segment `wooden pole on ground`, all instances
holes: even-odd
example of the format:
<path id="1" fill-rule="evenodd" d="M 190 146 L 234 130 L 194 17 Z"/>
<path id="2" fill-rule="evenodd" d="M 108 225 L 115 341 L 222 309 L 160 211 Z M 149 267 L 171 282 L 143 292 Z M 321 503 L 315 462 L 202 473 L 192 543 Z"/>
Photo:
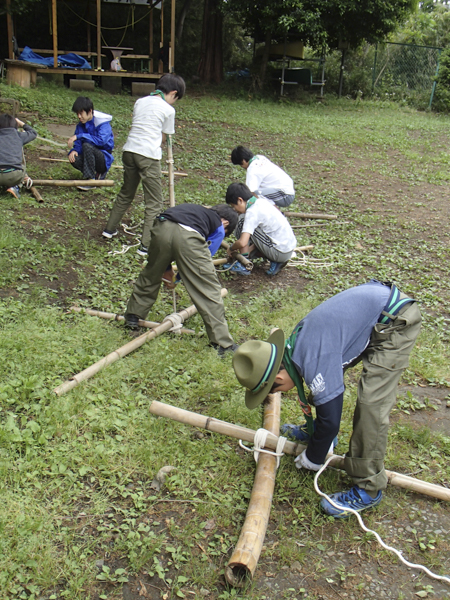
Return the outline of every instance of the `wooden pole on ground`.
<path id="1" fill-rule="evenodd" d="M 98 361 L 86 369 L 70 378 L 70 379 L 53 390 L 57 395 L 61 395 L 77 386 L 83 381 L 91 377 L 107 366 L 122 358 L 152 339 L 171 329 L 174 325 L 170 317 L 183 323 L 188 318 L 198 312 L 194 304 L 174 315 L 170 315 L 158 326 L 131 341 Z M 227 289 L 222 289 L 221 294 L 223 298 L 227 293 Z"/>
<path id="2" fill-rule="evenodd" d="M 306 219 L 316 219 L 331 220 L 335 220 L 339 217 L 337 215 L 314 213 L 291 212 L 289 211 L 282 213 L 287 217 Z"/>
<path id="3" fill-rule="evenodd" d="M 42 197 L 38 191 L 34 186 L 30 186 L 30 191 L 36 200 L 37 201 L 40 203 L 44 202 L 43 198 Z"/>
<path id="4" fill-rule="evenodd" d="M 251 271 L 253 268 L 253 263 L 241 254 L 239 253 L 233 253 L 233 258 L 234 258 L 244 265 L 247 270 Z M 227 242 L 223 241 L 222 240 L 221 246 L 227 250 L 231 247 L 230 246 Z"/>
<path id="5" fill-rule="evenodd" d="M 236 425 L 165 404 L 154 400 L 149 409 L 152 414 L 168 418 L 187 424 L 253 443 L 256 431 Z M 450 501 L 450 489 L 405 475 L 386 470 L 388 481 L 391 485 L 446 501 Z M 290 455 L 299 455 L 307 446 L 289 441 L 286 441 L 283 452 Z M 266 440 L 266 447 L 275 451 L 278 441 L 278 437 L 269 433 Z M 329 465 L 343 470 L 343 458 L 336 455 Z"/>
<path id="6" fill-rule="evenodd" d="M 263 545 L 269 519 L 274 490 L 277 467 L 277 457 L 266 453 L 259 453 L 254 483 L 245 519 L 238 542 L 225 570 L 225 576 L 228 582 L 234 586 L 242 587 L 249 578 L 253 578 Z M 280 392 L 267 396 L 264 406 L 264 415 L 263 428 L 269 431 L 276 436 L 279 437 L 281 394 Z"/>
<path id="7" fill-rule="evenodd" d="M 67 159 L 62 159 L 46 157 L 39 157 L 39 160 L 52 162 L 56 162 L 69 163 L 71 162 Z M 186 173 L 174 171 L 174 176 L 185 177 L 189 175 Z M 121 165 L 116 165 L 112 164 L 110 168 L 113 168 L 123 170 L 123 166 Z M 170 173 L 167 171 L 161 171 L 162 174 L 167 175 Z M 45 140 L 48 141 L 50 140 Z"/>
<path id="8" fill-rule="evenodd" d="M 115 182 L 112 180 L 42 180 L 34 179 L 33 181 L 34 185 L 52 186 L 65 187 L 88 186 L 95 187 L 111 187 L 115 185 Z"/>
<path id="9" fill-rule="evenodd" d="M 120 321 L 125 321 L 124 316 L 112 313 L 105 312 L 96 310 L 88 309 L 73 306 L 68 310 L 75 312 L 81 313 L 85 313 L 91 316 L 96 316 L 100 318 L 111 320 Z M 149 321 L 139 319 L 138 325 L 142 327 L 153 329 L 162 323 Z M 194 330 L 183 328 L 181 328 L 179 332 L 184 333 L 195 334 Z"/>

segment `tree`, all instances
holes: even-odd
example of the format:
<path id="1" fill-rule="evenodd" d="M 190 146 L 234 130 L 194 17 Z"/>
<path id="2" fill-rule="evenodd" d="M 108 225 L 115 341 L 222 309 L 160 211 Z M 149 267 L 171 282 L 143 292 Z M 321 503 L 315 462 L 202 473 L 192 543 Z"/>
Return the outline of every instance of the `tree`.
<path id="1" fill-rule="evenodd" d="M 205 0 L 204 9 L 201 51 L 200 62 L 198 70 L 199 77 L 206 83 L 220 83 L 223 79 L 223 47 L 222 43 L 223 31 L 223 18 L 221 10 L 221 0 Z"/>
<path id="2" fill-rule="evenodd" d="M 244 22 L 250 33 L 268 46 L 270 41 L 276 40 L 281 41 L 287 36 L 295 37 L 315 49 L 326 48 L 330 49 L 337 48 L 340 40 L 348 42 L 354 48 L 366 41 L 373 42 L 382 40 L 397 27 L 399 23 L 404 22 L 408 15 L 417 8 L 418 0 L 345 0 L 263 0 L 257 3 L 252 0 L 226 0 L 225 5 L 227 10 L 231 11 Z M 263 75 L 269 51 L 266 47 L 261 70 Z"/>

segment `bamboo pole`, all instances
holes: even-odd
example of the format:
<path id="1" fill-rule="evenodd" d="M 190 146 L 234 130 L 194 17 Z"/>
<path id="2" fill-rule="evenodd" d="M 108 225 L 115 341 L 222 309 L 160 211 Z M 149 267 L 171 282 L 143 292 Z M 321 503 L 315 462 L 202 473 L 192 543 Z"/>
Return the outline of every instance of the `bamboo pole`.
<path id="1" fill-rule="evenodd" d="M 7 30 L 8 59 L 15 59 L 12 39 L 14 34 L 14 30 L 12 17 L 11 12 L 11 0 L 6 0 L 6 8 Z"/>
<path id="2" fill-rule="evenodd" d="M 295 250 L 302 251 L 302 252 L 312 250 L 314 247 L 314 245 L 308 245 L 306 246 L 300 246 L 295 248 Z"/>
<path id="3" fill-rule="evenodd" d="M 69 163 L 71 162 L 67 159 L 62 159 L 46 157 L 39 157 L 39 160 L 53 162 Z M 187 173 L 174 171 L 174 176 L 185 177 L 189 176 L 188 175 Z M 121 165 L 116 165 L 112 164 L 110 168 L 113 168 L 123 170 L 123 166 Z M 162 174 L 167 175 L 170 173 L 167 171 L 161 171 Z M 45 140 L 48 141 L 50 140 Z"/>
<path id="4" fill-rule="evenodd" d="M 181 409 L 153 400 L 149 409 L 152 414 L 168 418 L 197 427 L 253 443 L 255 434 L 254 430 Z M 391 485 L 446 501 L 450 501 L 450 489 L 405 475 L 386 470 L 388 481 Z M 298 455 L 307 447 L 290 441 L 286 441 L 283 452 L 290 455 Z M 272 450 L 276 449 L 278 437 L 269 433 L 266 440 L 266 447 Z M 336 455 L 329 465 L 343 470 L 343 458 Z"/>
<path id="5" fill-rule="evenodd" d="M 43 198 L 42 197 L 38 191 L 34 186 L 30 186 L 30 191 L 36 200 L 37 201 L 40 203 L 44 202 Z"/>
<path id="6" fill-rule="evenodd" d="M 168 162 L 169 184 L 169 201 L 170 207 L 175 207 L 174 177 L 174 165 L 173 156 L 172 139 L 172 135 L 168 134 L 167 137 L 167 147 L 168 157 L 167 164 Z"/>
<path id="7" fill-rule="evenodd" d="M 173 324 L 171 320 L 166 320 L 160 325 L 145 333 L 104 357 L 86 369 L 70 378 L 70 379 L 53 390 L 57 395 L 61 395 L 77 386 L 83 381 L 91 377 L 107 366 L 117 361 L 138 348 L 150 340 L 158 336 L 172 328 Z M 194 304 L 174 315 L 180 318 L 182 323 L 188 318 L 198 312 Z M 222 289 L 221 294 L 223 298 L 227 293 L 227 289 Z"/>
<path id="8" fill-rule="evenodd" d="M 244 265 L 247 270 L 251 271 L 253 268 L 253 263 L 241 254 L 239 253 L 233 253 L 233 258 L 234 258 Z M 230 246 L 227 242 L 223 241 L 222 240 L 221 246 L 227 250 L 231 247 Z"/>
<path id="9" fill-rule="evenodd" d="M 125 321 L 124 316 L 113 313 L 110 313 L 96 310 L 88 309 L 73 306 L 68 310 L 75 312 L 81 313 L 85 313 L 91 316 L 96 316 L 100 318 L 111 320 L 120 321 Z M 153 329 L 161 324 L 159 322 L 155 322 L 144 320 L 139 319 L 138 323 L 140 327 L 144 327 Z M 191 329 L 181 328 L 180 332 L 183 333 L 195 334 L 195 331 Z"/>
<path id="10" fill-rule="evenodd" d="M 169 53 L 169 73 L 174 73 L 175 57 L 175 22 L 176 8 L 176 4 L 175 0 L 172 0 L 171 5 L 171 37 Z"/>
<path id="11" fill-rule="evenodd" d="M 296 225 L 291 225 L 292 230 L 293 229 L 300 228 L 310 228 L 325 227 L 329 225 L 329 223 L 322 223 L 318 224 L 314 224 Z M 349 224 L 351 222 L 340 221 L 336 221 L 333 225 Z"/>
<path id="12" fill-rule="evenodd" d="M 115 185 L 115 181 L 111 180 L 42 180 L 34 179 L 33 181 L 34 185 L 54 186 L 65 187 L 87 186 L 96 187 L 111 187 Z"/>
<path id="13" fill-rule="evenodd" d="M 254 483 L 245 519 L 238 542 L 225 570 L 225 577 L 232 586 L 242 587 L 249 578 L 253 578 L 262 549 L 269 519 L 275 485 L 275 480 L 277 468 L 277 460 L 275 456 L 260 452 L 257 465 Z M 264 418 L 263 427 L 274 435 L 279 437 L 281 397 L 280 392 L 268 396 L 264 405 Z"/>
<path id="14" fill-rule="evenodd" d="M 101 0 L 97 0 L 96 5 L 97 34 L 96 39 L 97 37 L 97 66 L 96 71 L 102 71 L 101 52 Z"/>
<path id="15" fill-rule="evenodd" d="M 292 212 L 288 211 L 283 213 L 287 217 L 299 218 L 304 219 L 316 219 L 331 220 L 335 220 L 339 217 L 337 215 L 327 214 L 316 213 L 312 213 Z"/>

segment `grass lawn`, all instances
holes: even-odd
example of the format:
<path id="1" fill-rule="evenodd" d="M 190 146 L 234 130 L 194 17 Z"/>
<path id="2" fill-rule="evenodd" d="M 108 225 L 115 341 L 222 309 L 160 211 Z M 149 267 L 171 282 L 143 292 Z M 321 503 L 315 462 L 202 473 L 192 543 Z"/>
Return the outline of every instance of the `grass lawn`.
<path id="1" fill-rule="evenodd" d="M 121 170 L 111 169 L 116 186 L 86 193 L 73 188 L 41 187 L 42 205 L 24 190 L 19 201 L 0 191 L 0 489 L 0 597 L 7 599 L 75 600 L 163 598 L 278 600 L 284 598 L 339 599 L 436 597 L 450 599 L 450 586 L 407 569 L 360 530 L 356 520 L 337 522 L 321 514 L 311 474 L 297 471 L 290 456 L 281 460 L 265 544 L 254 579 L 242 589 L 227 587 L 223 573 L 238 538 L 256 473 L 252 455 L 241 450 L 235 440 L 150 415 L 149 402 L 159 401 L 255 429 L 261 426 L 261 410 L 247 411 L 228 356 L 221 360 L 209 345 L 199 315 L 185 322 L 197 335 L 164 334 L 67 393 L 57 397 L 53 388 L 131 340 L 120 323 L 68 311 L 71 305 L 122 314 L 143 263 L 133 248 L 123 254 L 108 253 L 138 242 L 125 232 L 108 242 L 100 236 L 121 183 Z M 269 335 L 272 326 L 290 332 L 303 315 L 333 293 L 374 278 L 391 281 L 422 304 L 423 328 L 403 377 L 392 421 L 386 467 L 450 487 L 449 249 L 449 117 L 416 111 L 392 104 L 344 100 L 302 104 L 257 100 L 193 88 L 176 106 L 175 167 L 189 175 L 175 180 L 176 201 L 210 205 L 222 202 L 229 182 L 245 179 L 245 171 L 230 164 L 230 151 L 239 143 L 269 157 L 294 177 L 297 195 L 290 210 L 336 214 L 337 221 L 292 220 L 299 245 L 315 245 L 309 255 L 327 265 L 291 265 L 271 280 L 258 263 L 250 277 L 222 274 L 227 320 L 236 343 Z M 365 522 L 408 558 L 442 575 L 450 575 L 450 505 L 390 486 L 380 507 L 364 516 Z M 0 96 L 20 99 L 22 115 L 37 129 L 39 137 L 64 142 L 62 132 L 75 127 L 76 117 L 70 110 L 77 93 L 41 81 L 37 89 L 27 90 L 0 85 Z M 34 179 L 72 179 L 76 173 L 68 163 L 42 161 L 40 157 L 66 158 L 66 149 L 38 139 L 25 147 L 29 174 Z M 121 165 L 121 153 L 131 122 L 134 98 L 95 91 L 91 96 L 97 109 L 112 114 L 116 140 L 115 163 Z M 345 406 L 337 453 L 345 453 L 352 426 L 358 368 L 346 374 Z M 326 492 L 347 488 L 350 482 L 344 473 L 327 470 L 319 483 Z M 172 293 L 163 290 L 148 318 L 158 322 L 173 311 Z M 294 392 L 283 395 L 282 422 L 298 422 L 301 417 Z M 143 211 L 141 190 L 125 222 L 139 233 Z M 173 466 L 160 491 L 153 481 L 163 466 Z M 182 285 L 177 287 L 177 307 L 193 304 Z"/>

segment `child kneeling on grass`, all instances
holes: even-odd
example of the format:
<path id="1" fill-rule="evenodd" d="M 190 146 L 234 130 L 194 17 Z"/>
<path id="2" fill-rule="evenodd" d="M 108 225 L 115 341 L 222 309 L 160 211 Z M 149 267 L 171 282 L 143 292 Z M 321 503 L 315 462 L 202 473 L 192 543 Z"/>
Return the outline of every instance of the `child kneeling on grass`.
<path id="1" fill-rule="evenodd" d="M 0 186 L 6 187 L 8 192 L 12 194 L 16 199 L 20 197 L 19 186 L 25 181 L 28 188 L 32 185 L 31 179 L 26 175 L 25 166 L 25 160 L 23 150 L 23 146 L 36 138 L 37 134 L 33 128 L 8 113 L 0 114 Z M 23 128 L 23 132 L 18 132 L 18 127 Z"/>
<path id="2" fill-rule="evenodd" d="M 228 330 L 220 284 L 211 257 L 219 247 L 224 237 L 232 232 L 236 226 L 237 216 L 229 206 L 222 204 L 209 209 L 199 205 L 182 204 L 168 209 L 156 217 L 152 230 L 147 264 L 141 272 L 136 282 L 125 313 L 125 325 L 131 329 L 139 329 L 138 319 L 145 320 L 157 298 L 163 279 L 171 281 L 173 276 L 171 262 L 175 260 L 185 287 L 203 320 L 211 345 L 218 350 L 220 356 L 229 351 L 234 352 L 237 348 Z"/>
<path id="3" fill-rule="evenodd" d="M 234 252 L 249 255 L 249 259 L 261 256 L 271 261 L 270 267 L 265 274 L 273 276 L 286 266 L 297 244 L 295 235 L 288 221 L 278 208 L 265 198 L 254 196 L 248 187 L 242 183 L 233 183 L 228 188 L 226 194 L 226 201 L 240 216 L 235 232 L 236 240 L 228 251 L 230 258 Z M 250 272 L 237 262 L 229 271 L 245 275 L 250 275 Z"/>
<path id="4" fill-rule="evenodd" d="M 79 96 L 75 101 L 71 110 L 78 115 L 79 122 L 76 127 L 74 135 L 68 139 L 67 143 L 70 149 L 68 157 L 73 167 L 82 172 L 84 179 L 105 179 L 113 161 L 112 151 L 114 147 L 114 137 L 111 125 L 112 116 L 108 114 L 95 110 L 92 100 L 87 97 Z M 86 185 L 76 186 L 83 191 L 92 190 L 92 186 Z"/>

